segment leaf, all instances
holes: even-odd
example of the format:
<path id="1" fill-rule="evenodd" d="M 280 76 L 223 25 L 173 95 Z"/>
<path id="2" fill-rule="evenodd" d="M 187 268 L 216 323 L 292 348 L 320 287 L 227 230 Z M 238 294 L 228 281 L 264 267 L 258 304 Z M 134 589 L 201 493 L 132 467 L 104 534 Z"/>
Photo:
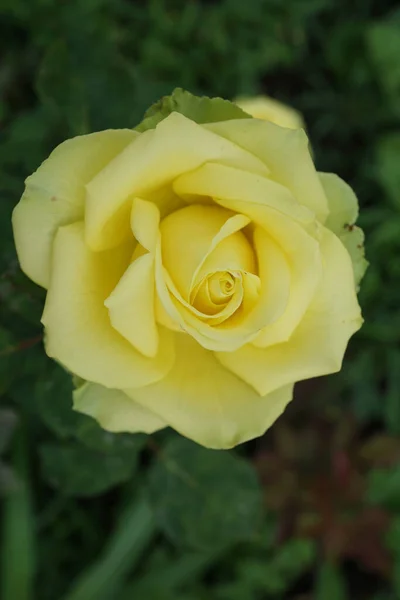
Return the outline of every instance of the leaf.
<path id="1" fill-rule="evenodd" d="M 400 145 L 400 132 L 393 132 L 382 137 L 378 140 L 376 148 L 376 164 L 377 172 L 380 182 L 384 188 L 393 206 L 398 209 L 400 206 L 400 172 L 399 167 Z"/>
<path id="2" fill-rule="evenodd" d="M 46 377 L 39 380 L 35 387 L 36 409 L 41 418 L 50 429 L 59 436 L 64 439 L 73 437 L 92 450 L 109 454 L 130 454 L 136 454 L 143 446 L 146 441 L 146 436 L 141 434 L 129 434 L 125 433 L 117 434 L 109 432 L 101 428 L 93 418 L 74 411 L 72 407 L 72 392 L 74 385 L 74 378 L 62 368 L 53 364 Z"/>
<path id="3" fill-rule="evenodd" d="M 400 465 L 396 465 L 386 469 L 373 469 L 368 473 L 367 480 L 366 501 L 374 505 L 379 505 L 392 510 L 400 510 Z"/>
<path id="4" fill-rule="evenodd" d="M 400 52 L 400 20 L 394 19 L 390 21 L 372 24 L 367 32 L 367 41 L 369 52 L 376 68 L 376 75 L 386 93 L 394 113 L 400 115 L 399 101 L 400 97 L 400 63 L 398 59 Z"/>
<path id="5" fill-rule="evenodd" d="M 384 403 L 384 416 L 388 431 L 393 434 L 400 435 L 400 351 L 396 349 L 391 349 L 391 351 L 387 353 L 388 373 L 387 380 L 388 378 L 386 400 Z"/>
<path id="6" fill-rule="evenodd" d="M 315 559 L 316 550 L 315 543 L 309 539 L 294 538 L 276 549 L 274 554 L 267 558 L 263 555 L 255 557 L 245 557 L 241 559 L 238 568 L 238 579 L 242 582 L 246 592 L 246 597 L 258 597 L 263 593 L 273 597 L 282 594 L 293 586 L 302 573 L 310 568 Z M 235 594 L 235 583 L 222 586 L 218 597 L 230 599 Z"/>
<path id="7" fill-rule="evenodd" d="M 6 329 L 0 326 L 0 397 L 9 388 L 15 375 L 16 370 L 12 349 L 15 345 L 16 341 L 14 335 Z"/>
<path id="8" fill-rule="evenodd" d="M 17 423 L 17 417 L 15 413 L 9 409 L 3 408 L 5 409 L 0 409 L 0 455 L 6 450 L 10 441 L 16 425 Z"/>
<path id="9" fill-rule="evenodd" d="M 146 502 L 141 498 L 135 500 L 121 515 L 121 521 L 109 541 L 102 557 L 82 573 L 74 584 L 71 592 L 65 596 L 63 600 L 106 600 L 115 596 L 122 584 L 127 573 L 140 558 L 153 537 L 155 528 L 152 511 Z"/>
<path id="10" fill-rule="evenodd" d="M 348 593 L 346 581 L 338 566 L 330 562 L 325 562 L 321 567 L 318 573 L 315 589 L 315 600 L 350 600 L 350 597 Z"/>
<path id="11" fill-rule="evenodd" d="M 165 448 L 152 468 L 149 479 L 149 492 L 158 523 L 168 537 L 175 543 L 202 549 L 212 549 L 249 538 L 257 531 L 261 515 L 261 490 L 254 470 L 250 465 L 232 453 L 205 449 L 183 438 L 174 438 Z"/>
<path id="12" fill-rule="evenodd" d="M 91 449 L 106 453 L 136 453 L 140 451 L 146 442 L 147 438 L 146 434 L 112 433 L 101 428 L 99 424 L 91 417 L 78 413 L 78 419 L 76 428 L 74 431 L 74 435 L 78 440 Z"/>
<path id="13" fill-rule="evenodd" d="M 157 124 L 173 112 L 177 112 L 194 121 L 199 124 L 251 117 L 241 109 L 230 101 L 219 98 L 198 97 L 185 90 L 177 87 L 170 96 L 165 96 L 152 106 L 145 114 L 144 120 L 135 129 L 140 132 L 155 128 Z"/>
<path id="14" fill-rule="evenodd" d="M 43 476 L 51 486 L 61 490 L 63 494 L 70 496 L 91 496 L 99 494 L 120 483 L 131 479 L 136 471 L 138 457 L 138 453 L 129 448 L 115 452 L 101 452 L 90 449 L 76 442 L 65 442 L 60 444 L 48 443 L 42 445 L 39 450 Z"/>
<path id="15" fill-rule="evenodd" d="M 6 496 L 3 507 L 2 522 L 2 534 L 1 547 L 7 550 L 2 555 L 0 585 L 0 595 L 3 600 L 33 600 L 33 585 L 36 568 L 36 551 L 35 522 L 33 512 L 32 495 L 29 477 L 28 454 L 27 442 L 24 429 L 20 428 L 15 437 L 12 454 L 13 466 L 18 478 L 17 485 Z"/>
<path id="16" fill-rule="evenodd" d="M 59 436 L 64 438 L 73 435 L 77 427 L 80 415 L 72 410 L 72 391 L 73 387 L 72 382 L 71 375 L 58 365 L 54 364 L 49 370 L 46 377 L 38 380 L 35 386 L 34 394 L 36 405 L 36 409 L 41 418 L 50 429 Z"/>

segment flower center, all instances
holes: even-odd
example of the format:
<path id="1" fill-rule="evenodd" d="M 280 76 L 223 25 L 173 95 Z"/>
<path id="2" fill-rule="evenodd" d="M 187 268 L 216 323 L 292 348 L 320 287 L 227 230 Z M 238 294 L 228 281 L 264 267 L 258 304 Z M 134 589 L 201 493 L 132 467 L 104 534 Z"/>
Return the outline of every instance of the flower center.
<path id="1" fill-rule="evenodd" d="M 225 272 L 221 274 L 217 273 L 212 274 L 208 279 L 208 284 L 210 296 L 211 301 L 216 304 L 223 304 L 227 302 L 232 295 L 235 287 L 235 281 L 233 276 L 229 272 Z"/>
<path id="2" fill-rule="evenodd" d="M 242 230 L 250 223 L 248 217 L 240 214 L 235 214 L 221 207 L 205 205 L 190 205 L 171 214 L 162 221 L 160 226 L 161 238 L 162 263 L 170 278 L 170 290 L 177 300 L 196 314 L 198 318 L 214 325 L 218 325 L 230 318 L 243 304 L 251 281 L 258 280 L 256 260 L 252 245 Z"/>

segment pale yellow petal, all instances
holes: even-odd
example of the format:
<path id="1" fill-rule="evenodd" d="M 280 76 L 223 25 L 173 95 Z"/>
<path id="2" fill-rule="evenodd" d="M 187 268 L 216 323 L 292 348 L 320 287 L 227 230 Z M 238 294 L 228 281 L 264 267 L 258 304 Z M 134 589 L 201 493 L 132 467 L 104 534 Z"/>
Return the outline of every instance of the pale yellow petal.
<path id="1" fill-rule="evenodd" d="M 188 326 L 195 336 L 200 335 L 199 340 L 202 336 L 201 332 L 195 333 L 198 329 L 203 331 L 206 337 L 208 332 L 213 337 L 214 331 L 219 331 L 211 328 L 230 317 L 233 313 L 242 303 L 244 291 L 241 273 L 236 273 L 238 281 L 235 287 L 235 292 L 226 307 L 219 314 L 208 314 L 203 312 L 200 307 L 196 306 L 195 302 L 191 303 L 187 302 L 182 296 L 166 270 L 164 268 L 164 279 L 173 304 L 185 323 L 185 314 L 187 317 L 187 324 L 179 329 L 185 330 Z M 205 331 L 201 324 L 207 324 Z M 235 332 L 236 337 L 239 332 Z M 200 323 L 197 322 L 200 318 Z"/>
<path id="2" fill-rule="evenodd" d="M 304 122 L 300 113 L 294 109 L 268 96 L 263 95 L 251 97 L 239 97 L 234 102 L 248 114 L 257 119 L 270 121 L 280 126 L 295 129 L 304 128 Z"/>
<path id="3" fill-rule="evenodd" d="M 107 388 L 101 385 L 87 382 L 73 392 L 73 406 L 75 410 L 94 418 L 101 426 L 104 429 L 111 432 L 127 432 L 134 433 L 141 432 L 150 434 L 167 426 L 159 417 L 136 402 L 120 390 Z"/>
<path id="4" fill-rule="evenodd" d="M 103 302 L 109 311 L 110 321 L 113 327 L 141 353 L 149 357 L 155 357 L 158 351 L 159 337 L 158 330 L 155 319 L 155 302 L 154 298 L 155 286 L 154 256 L 149 253 L 138 258 L 130 264 L 108 298 Z"/>
<path id="5" fill-rule="evenodd" d="M 358 227 L 354 225 L 358 216 L 358 201 L 356 196 L 352 189 L 342 179 L 335 175 L 330 173 L 319 173 L 320 177 L 326 193 L 328 200 L 330 212 L 326 222 L 325 226 L 335 233 L 343 243 L 349 253 L 352 260 L 355 283 L 358 288 L 368 266 L 368 262 L 365 258 L 364 239 L 363 231 Z"/>
<path id="6" fill-rule="evenodd" d="M 270 224 L 276 226 L 272 229 L 279 240 L 290 270 L 290 286 L 284 310 L 279 318 L 265 327 L 253 341 L 254 345 L 262 348 L 288 340 L 304 315 L 313 298 L 322 274 L 322 262 L 319 244 L 299 227 L 287 222 L 274 222 L 272 218 Z M 280 279 L 280 273 L 275 271 L 275 279 L 271 279 L 271 286 Z"/>
<path id="7" fill-rule="evenodd" d="M 166 377 L 155 384 L 138 389 L 129 389 L 124 391 L 132 398 L 146 408 L 151 410 L 167 423 L 183 435 L 207 447 L 214 448 L 229 448 L 263 434 L 281 414 L 292 397 L 292 385 L 288 385 L 263 398 L 246 384 L 220 365 L 213 354 L 200 346 L 190 336 L 183 334 L 176 334 L 176 346 L 177 358 L 174 366 Z"/>
<path id="8" fill-rule="evenodd" d="M 351 335 L 361 327 L 362 319 L 355 291 L 351 264 L 349 256 L 338 238 L 328 230 L 324 228 L 321 241 L 321 247 L 324 263 L 323 277 L 316 294 L 308 310 L 289 341 L 263 349 L 248 345 L 234 352 L 218 353 L 216 356 L 223 365 L 251 385 L 261 394 L 266 394 L 288 383 L 335 372 L 340 370 L 344 353 Z"/>
<path id="9" fill-rule="evenodd" d="M 240 119 L 203 125 L 209 130 L 229 140 L 263 160 L 270 170 L 270 178 L 284 186 L 290 191 L 300 204 L 314 211 L 321 223 L 326 219 L 329 211 L 326 196 L 310 155 L 307 136 L 302 129 L 295 130 L 284 128 L 267 121 Z"/>
<path id="10" fill-rule="evenodd" d="M 83 224 L 77 223 L 59 229 L 55 239 L 53 255 L 51 279 L 42 321 L 45 326 L 46 350 L 49 355 L 59 361 L 69 370 L 84 379 L 110 387 L 119 389 L 126 386 L 144 385 L 165 376 L 171 367 L 174 359 L 173 340 L 169 330 L 160 330 L 159 352 L 155 358 L 147 358 L 135 350 L 111 325 L 107 308 L 103 304 L 129 264 L 132 250 L 131 245 L 121 246 L 112 251 L 93 253 L 85 246 Z"/>
<path id="11" fill-rule="evenodd" d="M 173 322 L 177 324 L 181 330 L 186 331 L 196 339 L 204 348 L 217 351 L 231 351 L 254 339 L 265 325 L 278 319 L 285 309 L 289 297 L 290 281 L 290 274 L 288 265 L 284 254 L 277 244 L 260 228 L 257 234 L 261 241 L 256 246 L 259 275 L 261 284 L 259 300 L 253 310 L 248 313 L 242 312 L 235 314 L 226 321 L 217 326 L 213 326 L 201 320 L 194 309 L 186 305 L 162 264 L 160 249 L 156 255 L 156 287 L 159 299 L 165 312 Z"/>
<path id="12" fill-rule="evenodd" d="M 173 185 L 174 191 L 188 201 L 198 202 L 198 196 L 213 197 L 216 201 L 223 200 L 232 200 L 244 203 L 256 207 L 268 207 L 273 208 L 287 215 L 300 222 L 309 223 L 315 218 L 313 213 L 299 202 L 289 191 L 286 187 L 272 180 L 254 173 L 248 172 L 240 168 L 234 168 L 222 164 L 208 163 L 191 172 L 186 173 L 177 178 Z"/>
<path id="13" fill-rule="evenodd" d="M 155 252 L 159 232 L 160 212 L 157 206 L 152 202 L 136 198 L 133 201 L 131 216 L 131 225 L 132 231 L 137 241 L 147 250 L 151 252 Z"/>
<path id="14" fill-rule="evenodd" d="M 119 243 L 122 235 L 128 235 L 129 215 L 133 197 L 139 197 L 147 199 L 147 195 L 171 183 L 179 174 L 195 169 L 205 162 L 218 160 L 227 164 L 240 165 L 243 169 L 262 174 L 268 173 L 268 169 L 259 158 L 226 139 L 217 135 L 180 114 L 172 113 L 157 125 L 156 129 L 147 131 L 139 135 L 131 144 L 87 184 L 86 240 L 93 250 L 107 249 Z M 175 201 L 171 199 L 175 210 Z"/>
<path id="15" fill-rule="evenodd" d="M 320 178 L 328 200 L 329 210 L 329 214 L 325 223 L 325 226 L 337 235 L 342 234 L 346 225 L 351 225 L 355 223 L 358 217 L 358 201 L 356 195 L 348 184 L 335 174 L 331 173 L 319 173 Z"/>
<path id="16" fill-rule="evenodd" d="M 162 248 L 162 261 L 183 297 L 188 300 L 192 288 L 202 277 L 211 271 L 202 269 L 204 264 L 215 257 L 214 270 L 227 269 L 240 269 L 252 271 L 255 267 L 253 252 L 244 234 L 240 232 L 249 222 L 249 218 L 242 215 L 234 215 L 230 212 L 217 206 L 192 205 L 173 213 L 163 220 L 160 227 Z M 218 267 L 215 261 L 222 262 L 222 266 Z"/>
<path id="17" fill-rule="evenodd" d="M 266 206 L 234 200 L 224 200 L 216 198 L 217 202 L 226 208 L 244 214 L 263 229 L 283 253 L 286 263 L 286 269 L 284 264 L 280 275 L 278 270 L 273 268 L 274 261 L 270 260 L 274 274 L 275 282 L 283 283 L 286 279 L 285 271 L 289 268 L 291 281 L 290 298 L 281 308 L 286 310 L 279 321 L 277 313 L 273 320 L 269 319 L 265 322 L 273 325 L 260 332 L 254 343 L 262 347 L 287 340 L 303 315 L 315 292 L 321 273 L 321 260 L 319 246 L 320 224 L 316 222 L 311 223 L 304 227 L 279 211 Z"/>
<path id="18" fill-rule="evenodd" d="M 110 130 L 77 137 L 61 143 L 33 174 L 26 179 L 24 193 L 13 214 L 13 226 L 16 247 L 22 270 L 34 281 L 45 288 L 49 285 L 52 246 L 55 234 L 59 226 L 68 224 L 83 218 L 85 194 L 85 184 L 132 141 L 138 134 L 130 130 Z"/>

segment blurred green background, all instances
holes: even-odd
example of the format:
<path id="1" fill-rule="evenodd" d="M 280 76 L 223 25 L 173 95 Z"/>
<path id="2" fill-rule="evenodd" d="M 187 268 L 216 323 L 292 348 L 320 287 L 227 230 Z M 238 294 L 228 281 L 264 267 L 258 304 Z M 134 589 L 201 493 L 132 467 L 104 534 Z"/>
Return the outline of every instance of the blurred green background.
<path id="1" fill-rule="evenodd" d="M 395 600 L 400 595 L 400 6 L 393 0 L 166 0 L 0 0 L 0 448 L 1 528 L 0 593 L 2 600 Z M 334 171 L 348 181 L 359 195 L 369 268 L 360 295 L 366 324 L 351 341 L 341 374 L 298 384 L 295 401 L 266 435 L 231 452 L 207 451 L 168 430 L 149 437 L 103 433 L 91 419 L 72 413 L 70 378 L 43 354 L 39 322 L 44 294 L 20 273 L 13 246 L 9 216 L 23 189 L 23 182 L 56 144 L 69 137 L 109 127 L 133 127 L 140 121 L 147 106 L 179 85 L 195 93 L 227 97 L 267 93 L 303 112 L 319 170 Z"/>

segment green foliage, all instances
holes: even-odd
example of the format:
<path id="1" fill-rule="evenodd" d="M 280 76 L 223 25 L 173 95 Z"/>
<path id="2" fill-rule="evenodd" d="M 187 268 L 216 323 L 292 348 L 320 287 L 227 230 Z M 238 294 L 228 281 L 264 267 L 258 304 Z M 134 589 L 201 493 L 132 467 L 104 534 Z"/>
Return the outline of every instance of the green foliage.
<path id="1" fill-rule="evenodd" d="M 175 600 L 310 600 L 393 600 L 400 595 L 400 351 L 400 141 L 400 14 L 395 0 L 346 1 L 320 0 L 134 0 L 3 0 L 0 4 L 0 400 L 1 485 L 6 488 L 0 526 L 2 532 L 1 593 L 5 598 L 45 600 L 81 598 Z M 366 233 L 366 256 L 370 264 L 359 293 L 366 324 L 351 342 L 341 374 L 299 386 L 296 400 L 267 435 L 228 454 L 204 450 L 166 430 L 150 437 L 106 433 L 90 418 L 71 411 L 71 377 L 47 359 L 43 351 L 40 319 L 45 293 L 19 272 L 10 227 L 11 211 L 23 191 L 23 181 L 59 142 L 71 136 L 110 127 L 137 127 L 149 107 L 163 97 L 162 115 L 190 96 L 169 97 L 175 88 L 185 88 L 195 95 L 228 98 L 266 92 L 304 114 L 318 170 L 340 174 L 355 189 L 360 201 L 360 225 Z M 23 425 L 13 439 L 13 420 Z M 201 100 L 198 108 L 208 113 L 208 101 Z M 146 489 L 152 509 L 141 498 Z"/>
<path id="2" fill-rule="evenodd" d="M 144 120 L 136 127 L 137 131 L 142 132 L 148 129 L 152 129 L 161 121 L 173 112 L 177 112 L 197 123 L 210 123 L 232 119 L 236 119 L 250 117 L 244 111 L 230 101 L 219 98 L 211 98 L 195 96 L 187 91 L 177 88 L 172 94 L 161 99 L 146 111 Z"/>
<path id="3" fill-rule="evenodd" d="M 40 448 L 40 456 L 42 464 L 43 477 L 51 485 L 60 489 L 63 493 L 68 495 L 85 496 L 96 495 L 119 483 L 129 480 L 133 477 L 137 462 L 137 449 L 134 444 L 121 447 L 116 450 L 95 451 L 75 442 L 57 444 L 53 443 L 43 444 Z"/>
<path id="4" fill-rule="evenodd" d="M 156 463 L 150 472 L 149 483 L 149 493 L 154 508 L 157 521 L 168 537 L 176 543 L 204 549 L 210 549 L 248 538 L 255 534 L 260 523 L 261 509 L 261 490 L 254 471 L 249 464 L 232 454 L 205 449 L 183 438 L 176 438 L 164 447 Z"/>
<path id="5" fill-rule="evenodd" d="M 349 596 L 345 579 L 339 568 L 335 565 L 329 562 L 327 562 L 321 566 L 318 573 L 316 587 L 316 600 L 349 600 Z"/>

